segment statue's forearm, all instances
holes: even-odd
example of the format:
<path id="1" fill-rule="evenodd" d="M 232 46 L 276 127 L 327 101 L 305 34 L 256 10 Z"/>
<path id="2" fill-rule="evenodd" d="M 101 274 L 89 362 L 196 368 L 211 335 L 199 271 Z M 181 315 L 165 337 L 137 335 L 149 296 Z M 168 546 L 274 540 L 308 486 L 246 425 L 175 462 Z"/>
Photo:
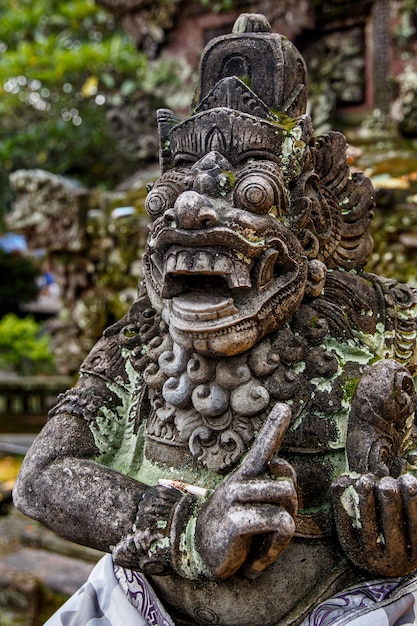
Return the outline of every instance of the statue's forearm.
<path id="1" fill-rule="evenodd" d="M 94 455 L 97 451 L 88 424 L 79 418 L 61 417 L 51 419 L 38 437 L 35 445 L 26 456 L 14 492 L 14 498 L 18 508 L 28 515 L 40 521 L 63 537 L 107 552 L 130 532 L 135 521 L 139 502 L 148 488 L 134 480 L 116 472 L 94 461 Z"/>
<path id="2" fill-rule="evenodd" d="M 169 489 L 159 486 L 151 488 L 94 461 L 97 451 L 93 437 L 86 421 L 80 418 L 60 415 L 51 419 L 40 434 L 25 459 L 14 490 L 14 499 L 18 508 L 27 515 L 38 520 L 64 538 L 113 554 L 114 561 L 120 565 L 155 574 L 163 574 L 181 568 L 182 556 L 180 541 L 194 507 L 194 499 L 176 489 Z"/>

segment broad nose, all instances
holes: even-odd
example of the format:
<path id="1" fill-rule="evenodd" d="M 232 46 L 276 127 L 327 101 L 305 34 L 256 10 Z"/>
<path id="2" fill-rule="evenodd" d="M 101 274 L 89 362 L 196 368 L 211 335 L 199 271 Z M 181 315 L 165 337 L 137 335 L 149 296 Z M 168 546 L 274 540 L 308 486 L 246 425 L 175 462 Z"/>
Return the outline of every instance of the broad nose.
<path id="1" fill-rule="evenodd" d="M 167 224 L 175 223 L 180 228 L 190 230 L 201 229 L 213 227 L 219 225 L 219 217 L 216 211 L 207 196 L 203 196 L 195 191 L 184 191 L 177 199 L 173 208 L 166 211 L 164 217 Z"/>

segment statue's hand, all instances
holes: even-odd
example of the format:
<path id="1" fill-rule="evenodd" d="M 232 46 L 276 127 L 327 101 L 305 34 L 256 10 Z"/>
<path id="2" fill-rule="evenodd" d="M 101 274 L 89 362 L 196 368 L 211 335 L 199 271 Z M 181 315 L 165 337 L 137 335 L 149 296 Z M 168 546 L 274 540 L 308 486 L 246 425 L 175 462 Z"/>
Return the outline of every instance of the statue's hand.
<path id="1" fill-rule="evenodd" d="M 405 474 L 396 479 L 390 476 L 379 477 L 369 473 L 355 479 L 345 476 L 340 477 L 333 485 L 333 496 L 336 525 L 341 543 L 347 555 L 356 565 L 375 574 L 387 576 L 405 575 L 417 569 L 417 479 L 410 474 Z"/>
<path id="2" fill-rule="evenodd" d="M 293 537 L 295 526 L 294 520 L 297 510 L 297 498 L 295 486 L 295 472 L 287 462 L 275 457 L 290 423 L 291 411 L 287 405 L 278 403 L 270 413 L 251 450 L 240 467 L 236 470 L 219 486 L 211 497 L 204 505 L 198 516 L 196 532 L 196 544 L 199 552 L 214 577 L 225 578 L 233 574 L 240 567 L 245 564 L 244 574 L 250 578 L 254 578 L 276 559 Z M 269 469 L 270 475 L 265 475 Z"/>

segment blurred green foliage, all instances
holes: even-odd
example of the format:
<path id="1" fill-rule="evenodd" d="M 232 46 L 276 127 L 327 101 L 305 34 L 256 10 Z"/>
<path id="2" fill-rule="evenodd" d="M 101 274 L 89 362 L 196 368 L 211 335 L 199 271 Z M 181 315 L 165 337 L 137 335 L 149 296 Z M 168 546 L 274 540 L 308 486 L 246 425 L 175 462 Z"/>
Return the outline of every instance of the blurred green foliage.
<path id="1" fill-rule="evenodd" d="M 417 14 L 417 0 L 403 0 L 399 13 L 399 19 L 395 26 L 395 33 L 399 44 L 405 46 L 410 39 L 411 38 L 415 37 L 416 32 Z"/>
<path id="2" fill-rule="evenodd" d="M 225 12 L 233 10 L 235 8 L 235 4 L 233 0 L 215 0 L 213 3 L 213 0 L 200 0 L 202 6 L 206 8 L 210 8 L 212 11 L 217 12 L 225 11 Z"/>
<path id="3" fill-rule="evenodd" d="M 21 319 L 10 312 L 0 320 L 0 369 L 12 370 L 20 374 L 26 375 L 33 374 L 46 374 L 54 371 L 54 359 L 49 347 L 49 336 L 43 332 L 41 324 L 35 321 L 33 317 L 29 316 Z"/>
<path id="4" fill-rule="evenodd" d="M 145 54 L 137 51 L 130 38 L 115 22 L 113 16 L 96 5 L 93 0 L 4 0 L 0 5 L 0 113 L 1 117 L 0 142 L 0 218 L 11 198 L 7 185 L 8 173 L 19 168 L 41 168 L 76 178 L 88 186 L 101 184 L 110 188 L 133 171 L 135 164 L 126 162 L 118 150 L 106 119 L 106 108 L 135 93 L 153 93 L 163 83 L 177 87 L 175 74 L 168 62 L 158 61 L 150 63 Z"/>

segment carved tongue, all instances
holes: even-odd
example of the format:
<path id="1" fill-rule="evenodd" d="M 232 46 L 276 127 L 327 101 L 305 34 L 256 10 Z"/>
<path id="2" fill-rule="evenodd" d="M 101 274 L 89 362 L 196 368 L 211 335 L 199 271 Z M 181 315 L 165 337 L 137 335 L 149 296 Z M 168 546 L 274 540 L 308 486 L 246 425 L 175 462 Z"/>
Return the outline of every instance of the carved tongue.
<path id="1" fill-rule="evenodd" d="M 182 319 L 190 321 L 207 321 L 225 317 L 235 314 L 237 310 L 234 304 L 233 298 L 229 297 L 216 296 L 201 292 L 194 292 L 175 297 L 172 299 L 172 308 L 174 313 Z"/>

